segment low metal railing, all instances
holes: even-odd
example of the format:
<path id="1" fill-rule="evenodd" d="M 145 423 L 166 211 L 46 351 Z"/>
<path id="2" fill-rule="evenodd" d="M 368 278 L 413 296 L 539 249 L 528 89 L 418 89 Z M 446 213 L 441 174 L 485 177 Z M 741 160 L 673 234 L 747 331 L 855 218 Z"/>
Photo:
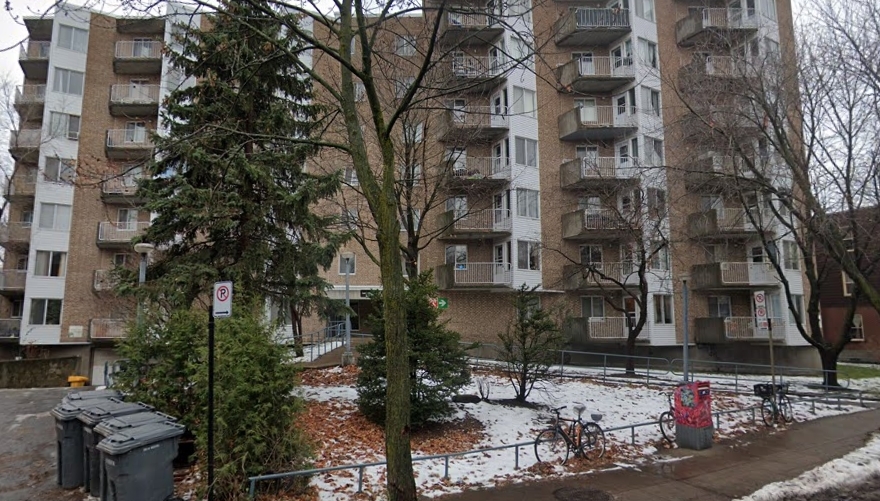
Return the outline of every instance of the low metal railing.
<path id="1" fill-rule="evenodd" d="M 106 141 L 107 148 L 150 148 L 153 146 L 151 136 L 152 131 L 145 129 L 112 129 L 107 130 Z"/>
<path id="2" fill-rule="evenodd" d="M 161 57 L 163 43 L 159 41 L 117 41 L 115 47 L 115 57 L 119 59 L 157 59 Z"/>
<path id="3" fill-rule="evenodd" d="M 38 41 L 28 40 L 30 41 L 23 42 L 20 48 L 19 60 L 25 61 L 46 60 L 49 58 L 51 43 L 50 41 Z"/>
<path id="4" fill-rule="evenodd" d="M 115 84 L 111 86 L 111 93 L 110 102 L 116 104 L 150 104 L 159 102 L 160 85 L 142 85 L 120 84 Z"/>
<path id="5" fill-rule="evenodd" d="M 15 104 L 27 104 L 44 103 L 46 94 L 46 84 L 24 84 L 26 85 L 21 85 L 16 88 L 15 99 Z"/>
<path id="6" fill-rule="evenodd" d="M 128 242 L 133 238 L 144 233 L 151 223 L 149 222 L 123 222 L 119 223 L 107 222 L 100 222 L 99 225 L 97 238 L 99 242 Z"/>

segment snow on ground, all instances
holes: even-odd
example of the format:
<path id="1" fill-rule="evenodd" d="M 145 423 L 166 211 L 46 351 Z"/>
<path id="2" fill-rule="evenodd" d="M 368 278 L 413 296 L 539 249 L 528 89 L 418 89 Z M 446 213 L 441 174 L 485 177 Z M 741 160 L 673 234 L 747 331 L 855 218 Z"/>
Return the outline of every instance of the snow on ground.
<path id="1" fill-rule="evenodd" d="M 668 409 L 667 393 L 671 388 L 624 381 L 607 383 L 585 378 L 559 378 L 532 392 L 529 399 L 537 408 L 514 406 L 501 402 L 515 397 L 510 382 L 500 376 L 476 374 L 473 383 L 461 393 L 478 394 L 477 381 L 481 376 L 491 384 L 490 401 L 473 404 L 457 404 L 452 420 L 475 419 L 483 424 L 483 439 L 471 447 L 462 446 L 462 450 L 487 448 L 526 442 L 519 450 L 519 469 L 515 468 L 516 452 L 513 448 L 449 458 L 449 480 L 444 480 L 444 459 L 435 459 L 417 462 L 415 468 L 420 492 L 432 496 L 483 486 L 488 487 L 504 483 L 580 473 L 598 465 L 583 464 L 560 466 L 537 465 L 531 442 L 539 430 L 547 428 L 552 414 L 545 409 L 567 405 L 561 417 L 574 418 L 573 406 L 578 402 L 586 405 L 585 417 L 595 412 L 602 414 L 601 425 L 604 429 L 651 422 L 648 426 L 606 433 L 610 449 L 607 460 L 600 461 L 599 467 L 623 466 L 649 460 L 658 447 L 665 447 L 659 427 L 655 423 L 660 413 Z M 302 395 L 307 399 L 332 403 L 334 410 L 327 419 L 328 423 L 344 420 L 354 412 L 355 389 L 351 386 L 322 386 L 301 386 Z M 356 469 L 349 472 L 334 472 L 314 477 L 312 481 L 319 489 L 322 500 L 349 500 L 357 485 Z M 761 425 L 760 410 L 755 410 L 756 423 L 752 423 L 752 410 L 722 415 L 716 438 L 735 437 Z M 800 421 L 861 410 L 858 406 L 801 402 L 794 398 L 795 417 Z M 754 396 L 719 392 L 713 395 L 713 411 L 744 409 L 759 404 L 760 400 Z M 334 450 L 329 466 L 384 460 L 381 450 L 368 451 L 361 450 L 342 459 Z M 384 481 L 384 467 L 368 467 L 364 473 L 365 491 L 381 492 Z M 329 451 L 319 451 L 319 460 L 329 458 Z M 423 451 L 415 450 L 414 456 L 424 455 Z"/>
<path id="2" fill-rule="evenodd" d="M 880 474 L 880 434 L 875 434 L 865 446 L 842 457 L 829 462 L 810 470 L 791 480 L 769 484 L 748 496 L 736 501 L 774 501 L 783 499 L 787 496 L 794 496 L 798 495 L 807 496 L 831 488 L 844 488 L 859 484 L 874 475 Z"/>

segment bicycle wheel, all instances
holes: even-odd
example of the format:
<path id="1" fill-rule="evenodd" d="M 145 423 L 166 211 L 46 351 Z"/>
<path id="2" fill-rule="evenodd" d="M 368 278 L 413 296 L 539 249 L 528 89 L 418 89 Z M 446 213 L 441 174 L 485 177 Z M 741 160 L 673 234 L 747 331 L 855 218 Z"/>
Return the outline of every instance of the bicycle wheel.
<path id="1" fill-rule="evenodd" d="M 565 464 L 568 458 L 569 452 L 569 447 L 561 433 L 553 429 L 548 429 L 539 433 L 535 441 L 535 454 L 538 462 L 543 462 L 551 464 Z"/>
<path id="2" fill-rule="evenodd" d="M 580 450 L 582 456 L 589 460 L 599 459 L 604 455 L 606 446 L 604 432 L 598 424 L 590 422 L 585 424 L 580 431 Z"/>
<path id="3" fill-rule="evenodd" d="M 794 418 L 792 406 L 790 401 L 786 395 L 780 395 L 779 398 L 778 405 L 779 411 L 784 422 L 787 424 L 794 422 Z"/>
<path id="4" fill-rule="evenodd" d="M 671 444 L 675 442 L 675 423 L 674 414 L 670 411 L 666 411 L 660 415 L 659 422 L 661 432 L 665 440 Z"/>
<path id="5" fill-rule="evenodd" d="M 763 422 L 767 426 L 772 426 L 775 422 L 775 411 L 773 403 L 769 398 L 762 399 L 761 408 L 761 413 Z"/>

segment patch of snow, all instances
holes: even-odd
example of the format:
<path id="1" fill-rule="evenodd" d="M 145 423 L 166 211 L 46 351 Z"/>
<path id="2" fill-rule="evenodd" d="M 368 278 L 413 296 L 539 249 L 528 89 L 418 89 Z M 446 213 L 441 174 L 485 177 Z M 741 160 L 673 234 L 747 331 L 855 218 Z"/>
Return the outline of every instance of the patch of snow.
<path id="1" fill-rule="evenodd" d="M 741 498 L 736 501 L 773 501 L 781 499 L 787 496 L 808 495 L 819 492 L 832 487 L 844 487 L 858 484 L 870 477 L 880 473 L 880 435 L 876 434 L 865 446 L 842 457 L 831 461 L 806 472 L 791 480 L 769 484 L 748 496 Z"/>

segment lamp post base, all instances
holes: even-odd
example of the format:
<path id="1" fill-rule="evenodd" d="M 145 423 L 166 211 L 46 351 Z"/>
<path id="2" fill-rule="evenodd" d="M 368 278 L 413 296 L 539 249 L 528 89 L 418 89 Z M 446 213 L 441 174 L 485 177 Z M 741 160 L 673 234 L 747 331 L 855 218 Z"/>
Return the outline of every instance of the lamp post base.
<path id="1" fill-rule="evenodd" d="M 353 365 L 355 364 L 355 357 L 353 352 L 342 352 L 341 363 L 342 367 Z"/>

